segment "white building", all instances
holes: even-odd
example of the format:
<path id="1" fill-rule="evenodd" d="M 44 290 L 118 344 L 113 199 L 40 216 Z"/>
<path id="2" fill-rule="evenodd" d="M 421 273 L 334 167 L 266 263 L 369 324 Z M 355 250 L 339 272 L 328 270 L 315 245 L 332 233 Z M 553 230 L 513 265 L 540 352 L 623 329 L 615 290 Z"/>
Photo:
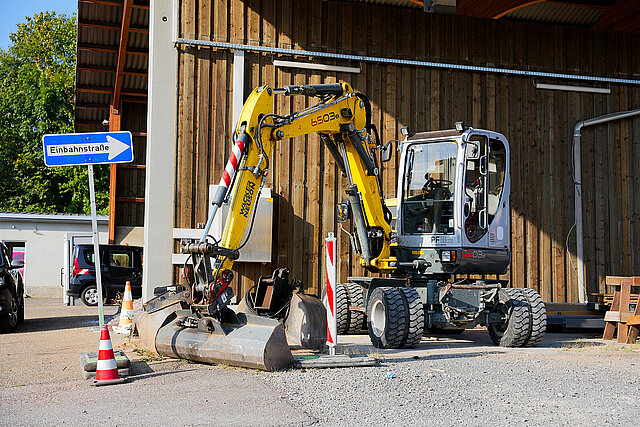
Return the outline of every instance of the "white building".
<path id="1" fill-rule="evenodd" d="M 23 273 L 26 294 L 30 296 L 58 297 L 63 298 L 64 276 L 68 275 L 69 267 L 73 260 L 71 252 L 75 243 L 91 243 L 91 215 L 68 214 L 24 213 L 0 212 L 0 239 L 18 258 L 23 252 L 25 265 Z M 100 242 L 104 244 L 108 243 L 108 216 L 99 215 L 97 219 Z"/>

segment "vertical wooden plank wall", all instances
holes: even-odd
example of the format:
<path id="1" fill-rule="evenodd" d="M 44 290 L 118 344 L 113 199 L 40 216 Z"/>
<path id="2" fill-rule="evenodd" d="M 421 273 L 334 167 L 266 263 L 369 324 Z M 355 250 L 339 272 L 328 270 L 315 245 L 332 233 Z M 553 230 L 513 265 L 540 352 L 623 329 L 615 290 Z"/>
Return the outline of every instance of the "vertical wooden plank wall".
<path id="1" fill-rule="evenodd" d="M 351 64 L 330 59 L 317 62 L 362 67 L 360 74 L 322 73 L 299 69 L 277 69 L 272 65 L 273 55 L 246 52 L 244 97 L 256 86 L 347 81 L 371 98 L 374 120 L 384 140 L 400 139 L 400 127 L 408 125 L 416 131 L 451 128 L 459 119 L 475 127 L 492 129 L 504 133 L 511 143 L 511 247 L 514 261 L 504 277 L 514 286 L 538 289 L 546 301 L 577 301 L 571 134 L 577 121 L 612 112 L 640 108 L 640 87 L 611 84 L 611 95 L 535 90 L 532 78 L 368 63 Z M 427 14 L 422 11 L 337 1 L 273 0 L 229 0 L 212 2 L 181 0 L 181 37 L 278 47 L 577 74 L 589 74 L 638 79 L 640 60 L 631 54 L 640 47 L 639 35 L 594 32 L 574 28 Z M 328 232 L 335 232 L 339 239 L 341 281 L 349 275 L 364 274 L 351 255 L 346 236 L 334 221 L 334 204 L 343 199 L 344 181 L 316 135 L 281 142 L 274 151 L 269 181 L 275 198 L 273 260 L 267 265 L 237 264 L 239 295 L 261 275 L 269 274 L 274 267 L 287 266 L 311 293 L 320 293 L 323 285 L 323 242 Z M 582 130 L 582 151 L 586 284 L 588 292 L 604 291 L 604 275 L 640 274 L 640 257 L 636 253 L 640 238 L 640 118 Z M 206 220 L 208 185 L 218 181 L 231 146 L 229 136 L 233 128 L 231 113 L 233 56 L 228 50 L 179 46 L 178 128 L 175 226 L 193 228 Z M 383 165 L 383 184 L 387 197 L 395 197 L 397 161 Z M 274 106 L 278 114 L 302 109 L 313 100 L 279 97 Z M 304 62 L 306 57 L 285 57 Z"/>
<path id="2" fill-rule="evenodd" d="M 144 226 L 145 171 L 146 155 L 147 103 L 122 103 L 120 128 L 131 132 L 133 137 L 134 159 L 131 164 L 119 164 L 117 171 L 117 177 L 115 221 L 116 224 L 126 224 L 125 227 Z M 122 237 L 117 226 L 115 236 Z"/>

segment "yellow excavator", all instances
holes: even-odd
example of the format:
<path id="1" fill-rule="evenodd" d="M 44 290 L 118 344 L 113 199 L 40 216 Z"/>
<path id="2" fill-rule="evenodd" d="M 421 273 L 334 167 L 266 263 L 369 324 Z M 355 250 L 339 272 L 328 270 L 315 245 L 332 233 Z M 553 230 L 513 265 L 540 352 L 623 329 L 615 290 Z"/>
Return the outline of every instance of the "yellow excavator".
<path id="1" fill-rule="evenodd" d="M 346 200 L 335 208 L 340 224 L 352 219 L 354 227 L 350 241 L 362 267 L 371 272 L 384 273 L 378 277 L 350 277 L 347 283 L 337 285 L 338 327 L 342 332 L 366 328 L 374 346 L 381 348 L 413 347 L 427 330 L 456 332 L 477 325 L 486 325 L 495 344 L 506 346 L 538 345 L 547 325 L 543 302 L 535 291 L 511 289 L 504 280 L 455 278 L 461 274 L 495 275 L 503 273 L 510 263 L 509 238 L 509 146 L 505 137 L 496 132 L 472 129 L 459 122 L 453 130 L 415 134 L 403 127 L 404 140 L 398 145 L 399 157 L 397 198 L 387 206 L 380 181 L 380 163 L 390 161 L 394 148 L 391 141 L 382 145 L 373 122 L 369 99 L 345 83 L 310 85 L 296 85 L 275 89 L 265 85 L 254 90 L 246 101 L 234 133 L 232 153 L 211 201 L 211 212 L 199 241 L 182 241 L 182 252 L 189 255 L 190 267 L 185 263 L 186 286 L 155 288 L 158 296 L 145 304 L 145 311 L 136 322 L 143 343 L 165 356 L 271 370 L 286 368 L 293 361 L 289 345 L 322 348 L 326 337 L 325 309 L 318 298 L 299 293 L 304 285 L 289 278 L 289 269 L 280 267 L 269 277 L 262 277 L 246 294 L 235 311 L 230 308 L 233 275 L 231 268 L 250 236 L 257 210 L 256 205 L 270 169 L 270 156 L 278 141 L 315 132 L 331 154 L 342 174 L 347 178 Z M 319 103 L 286 116 L 273 113 L 275 95 L 318 97 Z M 230 206 L 220 241 L 208 235 L 215 216 L 227 202 Z"/>

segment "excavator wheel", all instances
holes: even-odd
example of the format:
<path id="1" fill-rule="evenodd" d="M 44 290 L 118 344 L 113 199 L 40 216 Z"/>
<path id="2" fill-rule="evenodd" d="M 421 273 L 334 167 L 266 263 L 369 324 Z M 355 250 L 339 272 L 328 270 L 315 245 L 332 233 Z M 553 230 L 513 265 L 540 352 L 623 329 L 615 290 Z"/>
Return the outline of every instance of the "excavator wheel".
<path id="1" fill-rule="evenodd" d="M 361 333 L 367 329 L 366 317 L 364 313 L 356 311 L 349 310 L 348 315 L 348 325 L 346 334 L 357 334 Z M 364 305 L 364 290 L 360 285 L 353 283 L 347 283 L 343 285 L 345 286 L 348 302 L 348 307 L 354 306 L 361 307 Z"/>
<path id="2" fill-rule="evenodd" d="M 408 311 L 406 301 L 400 289 L 393 287 L 378 287 L 373 290 L 369 298 L 367 306 L 368 332 L 372 343 L 375 347 L 387 349 L 401 348 L 405 342 L 408 323 Z"/>
<path id="3" fill-rule="evenodd" d="M 525 288 L 521 289 L 517 289 L 520 293 L 524 295 L 528 302 L 529 310 L 530 334 L 528 338 L 523 345 L 532 347 L 538 345 L 542 340 L 546 331 L 547 322 L 546 307 L 539 293 L 533 289 L 529 288 Z"/>
<path id="4" fill-rule="evenodd" d="M 406 287 L 404 288 L 399 288 L 406 304 L 408 319 L 404 342 L 402 346 L 404 348 L 412 348 L 420 342 L 424 331 L 424 326 L 425 322 L 424 317 L 424 310 L 422 302 L 418 293 L 415 288 Z"/>
<path id="5" fill-rule="evenodd" d="M 496 308 L 507 318 L 503 322 L 499 323 L 492 323 L 488 325 L 488 331 L 494 344 L 504 347 L 519 347 L 525 345 L 531 334 L 529 308 L 529 304 L 526 297 L 518 289 L 506 288 L 499 291 L 499 301 Z"/>

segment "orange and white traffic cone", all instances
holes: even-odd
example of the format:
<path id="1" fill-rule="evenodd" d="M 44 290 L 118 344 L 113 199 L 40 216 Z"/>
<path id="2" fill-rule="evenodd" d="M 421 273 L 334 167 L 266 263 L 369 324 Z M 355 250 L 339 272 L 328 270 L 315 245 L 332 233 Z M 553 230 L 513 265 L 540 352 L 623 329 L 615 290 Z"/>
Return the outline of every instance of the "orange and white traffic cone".
<path id="1" fill-rule="evenodd" d="M 133 310 L 133 301 L 130 282 L 128 280 L 126 284 L 124 296 L 122 303 L 119 321 L 119 324 L 113 328 L 114 332 L 122 334 L 129 334 L 132 326 L 132 320 L 134 315 Z"/>
<path id="2" fill-rule="evenodd" d="M 101 328 L 101 334 L 98 353 L 98 359 L 96 369 L 96 376 L 93 381 L 93 385 L 105 385 L 121 383 L 125 381 L 125 378 L 120 378 L 117 367 L 107 325 L 103 325 Z"/>

